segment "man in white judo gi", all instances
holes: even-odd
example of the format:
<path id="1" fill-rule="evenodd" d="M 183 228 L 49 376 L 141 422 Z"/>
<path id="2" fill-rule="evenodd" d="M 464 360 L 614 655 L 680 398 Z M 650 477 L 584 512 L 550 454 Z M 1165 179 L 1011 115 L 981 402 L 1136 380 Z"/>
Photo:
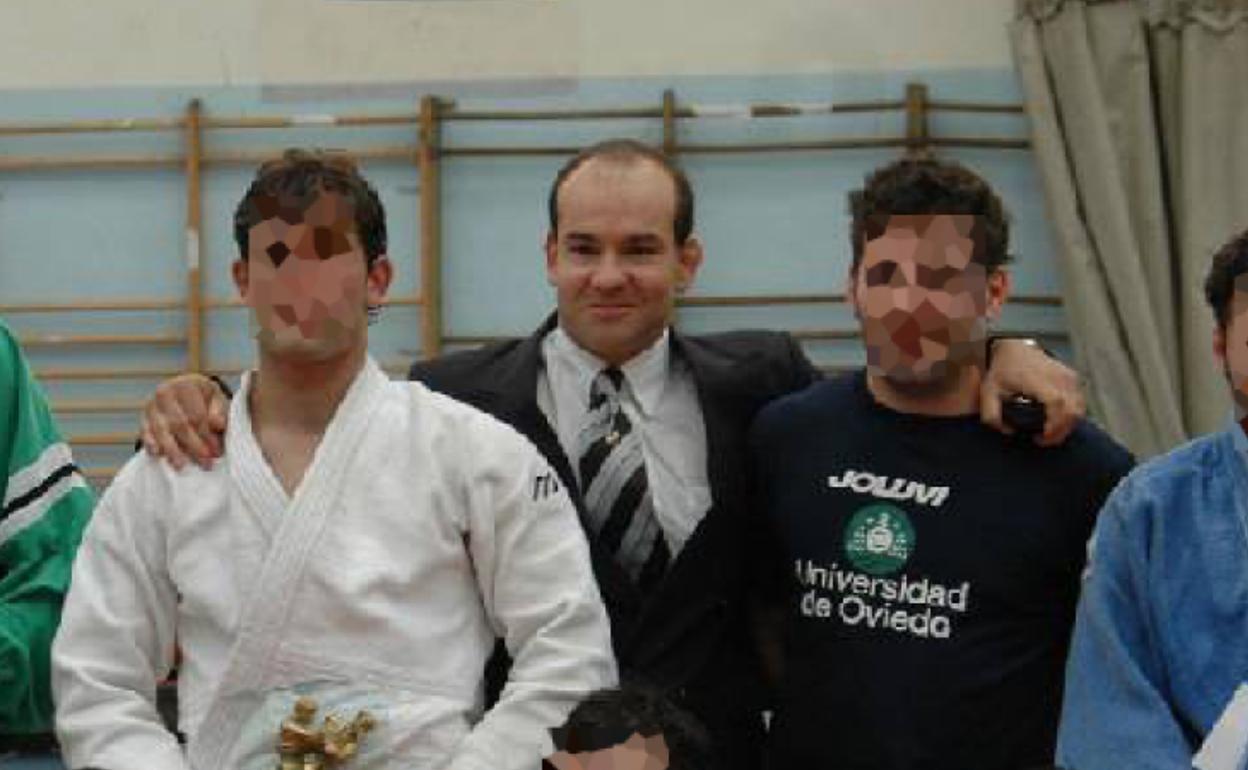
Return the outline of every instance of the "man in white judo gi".
<path id="1" fill-rule="evenodd" d="M 225 463 L 180 471 L 141 453 L 126 464 L 104 497 L 79 553 L 52 659 L 58 734 L 69 767 L 119 770 L 269 770 L 277 765 L 278 730 L 301 695 L 316 700 L 318 719 L 332 712 L 346 721 L 366 710 L 374 722 L 346 767 L 472 770 L 536 767 L 547 746 L 549 728 L 560 723 L 582 695 L 616 681 L 608 626 L 573 506 L 547 463 L 528 441 L 495 419 L 414 383 L 392 383 L 366 353 L 368 308 L 379 305 L 392 275 L 385 253 L 384 213 L 375 192 L 348 163 L 325 155 L 293 151 L 261 168 L 234 216 L 241 259 L 233 264 L 234 279 L 258 326 L 259 365 L 232 402 Z M 500 701 L 482 717 L 482 669 L 498 634 L 517 661 Z M 188 739 L 185 749 L 161 726 L 154 700 L 155 685 L 171 666 L 179 648 L 180 729 Z"/>

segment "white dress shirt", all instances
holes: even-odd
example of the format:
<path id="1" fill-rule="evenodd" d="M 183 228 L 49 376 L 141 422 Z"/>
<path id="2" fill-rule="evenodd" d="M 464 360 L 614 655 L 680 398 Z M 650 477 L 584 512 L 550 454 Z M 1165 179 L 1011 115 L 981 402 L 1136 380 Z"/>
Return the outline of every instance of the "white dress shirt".
<path id="1" fill-rule="evenodd" d="M 708 480 L 706 432 L 696 386 L 687 364 L 671 353 L 668 330 L 653 345 L 619 367 L 626 381 L 621 390 L 621 405 L 631 422 L 640 429 L 647 475 L 656 517 L 674 557 L 711 507 L 711 494 Z M 576 344 L 559 326 L 543 339 L 544 369 L 538 374 L 537 403 L 555 431 L 576 472 L 576 438 L 587 418 L 590 389 L 595 376 L 609 365 Z"/>

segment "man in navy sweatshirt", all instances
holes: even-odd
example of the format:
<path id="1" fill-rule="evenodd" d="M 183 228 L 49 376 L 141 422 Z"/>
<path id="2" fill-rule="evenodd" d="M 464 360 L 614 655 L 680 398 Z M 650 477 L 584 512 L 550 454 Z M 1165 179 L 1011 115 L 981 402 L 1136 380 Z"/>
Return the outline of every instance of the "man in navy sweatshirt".
<path id="1" fill-rule="evenodd" d="M 776 545 L 775 569 L 768 592 L 784 608 L 784 656 L 770 746 L 773 767 L 859 770 L 1007 770 L 1051 762 L 1061 699 L 1063 670 L 1088 538 L 1102 501 L 1131 464 L 1130 454 L 1086 421 L 1062 447 L 1043 450 L 1021 437 L 993 432 L 978 420 L 987 326 L 999 313 L 1008 293 L 1008 223 L 1000 200 L 982 179 L 955 163 L 906 160 L 877 170 L 851 198 L 853 253 L 848 292 L 867 352 L 867 368 L 773 402 L 758 416 L 752 435 L 761 499 L 759 510 Z"/>

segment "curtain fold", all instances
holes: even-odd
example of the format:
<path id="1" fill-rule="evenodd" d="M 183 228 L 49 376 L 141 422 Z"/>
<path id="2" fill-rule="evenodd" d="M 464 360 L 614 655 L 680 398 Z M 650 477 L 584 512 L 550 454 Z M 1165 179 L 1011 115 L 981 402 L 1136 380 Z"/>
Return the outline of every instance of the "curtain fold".
<path id="1" fill-rule="evenodd" d="M 1224 380 L 1214 364 L 1211 349 L 1212 316 L 1203 303 L 1203 280 L 1212 251 L 1248 223 L 1248 0 L 1020 0 L 1010 34 L 1031 125 L 1036 158 L 1059 249 L 1057 259 L 1076 356 L 1089 381 L 1089 399 L 1108 429 L 1141 457 L 1161 452 L 1196 434 L 1215 429 L 1230 408 Z"/>

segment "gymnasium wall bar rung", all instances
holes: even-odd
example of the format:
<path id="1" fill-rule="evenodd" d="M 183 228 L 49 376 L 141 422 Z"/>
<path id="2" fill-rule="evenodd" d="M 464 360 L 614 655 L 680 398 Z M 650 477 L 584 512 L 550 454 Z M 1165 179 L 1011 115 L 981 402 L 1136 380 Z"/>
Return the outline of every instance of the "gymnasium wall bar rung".
<path id="1" fill-rule="evenodd" d="M 842 292 L 831 294 L 783 294 L 761 295 L 702 295 L 681 297 L 677 301 L 677 306 L 690 307 L 724 307 L 817 304 L 843 303 L 847 298 Z M 1061 297 L 1054 295 L 1012 295 L 1009 301 L 1011 305 L 1023 305 L 1053 307 L 1063 306 Z"/>
<path id="2" fill-rule="evenodd" d="M 663 137 L 662 142 L 662 147 L 664 154 L 670 157 L 675 157 L 678 152 L 677 131 L 677 102 L 674 90 L 669 88 L 664 90 L 662 95 L 661 112 Z"/>
<path id="3" fill-rule="evenodd" d="M 240 309 L 247 306 L 239 297 L 232 298 L 213 298 L 204 300 L 204 308 L 209 309 Z M 417 307 L 423 304 L 423 298 L 419 296 L 397 296 L 385 298 L 381 303 L 382 307 L 397 307 L 412 306 Z"/>
<path id="4" fill-rule="evenodd" d="M 73 381 L 90 380 L 161 380 L 183 373 L 183 369 L 176 367 L 148 367 L 140 368 L 94 367 L 58 368 L 36 368 L 33 373 L 37 379 L 50 381 L 63 380 Z"/>
<path id="5" fill-rule="evenodd" d="M 706 104 L 684 104 L 671 112 L 672 119 L 719 118 L 783 118 L 804 116 L 903 111 L 910 109 L 910 102 L 904 99 L 849 102 L 773 102 Z M 506 122 L 647 119 L 663 119 L 666 109 L 663 105 L 580 109 L 462 109 L 447 100 L 440 100 L 439 122 Z M 200 122 L 202 130 L 281 129 L 309 127 L 354 127 L 420 125 L 421 113 L 391 114 L 336 114 L 324 113 L 268 116 L 203 117 Z M 40 135 L 133 132 L 162 132 L 184 130 L 189 119 L 185 116 L 176 118 L 138 118 L 0 123 L 0 138 Z M 1021 104 L 928 99 L 923 112 L 951 112 L 1024 115 Z"/>
<path id="6" fill-rule="evenodd" d="M 0 313 L 10 314 L 31 313 L 101 312 L 162 311 L 183 309 L 184 303 L 179 300 L 117 299 L 113 300 L 103 300 L 68 302 L 52 302 L 17 304 L 0 304 Z"/>
<path id="7" fill-rule="evenodd" d="M 104 467 L 86 468 L 81 471 L 84 476 L 91 480 L 110 481 L 122 469 L 116 465 L 111 467 Z"/>
<path id="8" fill-rule="evenodd" d="M 153 312 L 185 309 L 185 302 L 181 300 L 120 299 L 116 300 L 20 304 L 0 304 L 0 314 L 24 314 L 90 312 Z M 207 298 L 202 301 L 204 309 L 239 308 L 244 307 L 244 303 L 239 298 Z M 382 306 L 419 306 L 423 300 L 417 296 L 401 296 L 388 298 L 382 301 Z"/>
<path id="9" fill-rule="evenodd" d="M 441 202 L 440 167 L 441 162 L 440 119 L 441 106 L 437 97 L 427 96 L 422 99 L 420 109 L 421 119 L 418 131 L 418 162 L 421 194 L 419 198 L 420 238 L 419 271 L 421 278 L 421 358 L 430 358 L 440 354 L 442 341 L 441 242 L 442 217 Z"/>
<path id="10" fill-rule="evenodd" d="M 144 406 L 142 400 L 86 399 L 79 400 L 55 400 L 51 402 L 51 407 L 57 414 L 104 414 L 136 412 Z"/>
<path id="11" fill-rule="evenodd" d="M 201 169 L 202 155 L 201 102 L 197 98 L 188 103 L 185 121 L 185 143 L 186 215 L 185 242 L 186 286 L 187 369 L 194 372 L 202 371 L 204 366 L 203 345 L 203 291 L 201 265 L 202 237 L 202 200 Z"/>
<path id="12" fill-rule="evenodd" d="M 927 85 L 920 83 L 911 83 L 906 86 L 905 110 L 906 120 L 906 155 L 913 158 L 920 158 L 929 156 L 931 149 L 928 121 L 928 94 Z"/>
<path id="13" fill-rule="evenodd" d="M 19 338 L 20 345 L 27 348 L 48 347 L 69 347 L 111 345 L 135 345 L 164 346 L 184 344 L 187 340 L 186 335 L 176 334 L 90 334 L 76 335 L 47 334 L 43 335 L 24 335 Z"/>

